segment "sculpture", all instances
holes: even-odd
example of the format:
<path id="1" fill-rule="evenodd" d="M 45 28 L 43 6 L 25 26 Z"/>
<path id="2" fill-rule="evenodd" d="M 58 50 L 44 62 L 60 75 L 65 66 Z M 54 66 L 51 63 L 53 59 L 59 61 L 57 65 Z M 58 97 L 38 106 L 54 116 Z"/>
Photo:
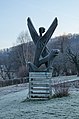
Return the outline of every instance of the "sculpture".
<path id="1" fill-rule="evenodd" d="M 35 29 L 32 23 L 30 18 L 28 16 L 27 23 L 28 27 L 32 38 L 34 42 L 34 43 L 36 46 L 35 56 L 33 64 L 30 62 L 28 63 L 29 67 L 29 71 L 30 71 L 34 72 L 39 71 L 39 67 L 43 64 L 45 64 L 46 68 L 46 71 L 49 71 L 50 68 L 52 63 L 53 59 L 58 55 L 59 51 L 58 49 L 53 49 L 50 53 L 49 51 L 46 45 L 47 45 L 48 42 L 51 37 L 57 26 L 58 22 L 57 18 L 55 18 L 53 22 L 47 31 L 44 35 L 41 35 L 45 32 L 45 28 L 44 27 L 40 27 L 39 30 L 40 35 L 39 36 Z"/>

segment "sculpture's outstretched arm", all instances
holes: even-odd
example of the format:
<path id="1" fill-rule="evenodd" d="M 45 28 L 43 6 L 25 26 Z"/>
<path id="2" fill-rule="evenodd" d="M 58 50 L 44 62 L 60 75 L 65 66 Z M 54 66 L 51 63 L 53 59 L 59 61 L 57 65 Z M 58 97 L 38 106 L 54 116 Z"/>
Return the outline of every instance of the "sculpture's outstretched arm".
<path id="1" fill-rule="evenodd" d="M 32 38 L 35 44 L 36 44 L 39 39 L 40 39 L 38 34 L 35 29 L 32 23 L 30 18 L 28 16 L 27 23 L 28 27 Z"/>
<path id="2" fill-rule="evenodd" d="M 44 43 L 46 47 L 46 45 L 54 32 L 58 24 L 58 21 L 56 17 L 53 22 L 47 31 L 40 40 L 44 41 L 43 42 L 43 45 Z"/>

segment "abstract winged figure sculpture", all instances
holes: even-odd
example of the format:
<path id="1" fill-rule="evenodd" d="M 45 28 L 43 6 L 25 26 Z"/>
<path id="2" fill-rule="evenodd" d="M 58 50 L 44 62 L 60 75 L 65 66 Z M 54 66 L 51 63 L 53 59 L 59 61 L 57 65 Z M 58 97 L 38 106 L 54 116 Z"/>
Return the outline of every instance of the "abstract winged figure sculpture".
<path id="1" fill-rule="evenodd" d="M 29 30 L 34 43 L 36 46 L 35 54 L 34 61 L 33 63 L 29 62 L 28 63 L 29 67 L 29 71 L 35 72 L 39 71 L 39 67 L 43 64 L 45 64 L 46 68 L 46 69 L 48 72 L 52 64 L 53 59 L 58 55 L 59 51 L 58 49 L 53 49 L 50 53 L 49 51 L 46 45 L 47 45 L 47 44 L 55 30 L 58 24 L 58 21 L 56 17 L 53 22 L 47 31 L 43 36 L 41 35 L 45 32 L 45 28 L 44 27 L 40 27 L 39 30 L 40 35 L 39 36 L 35 29 L 32 23 L 30 18 L 28 16 L 27 22 L 28 28 Z"/>

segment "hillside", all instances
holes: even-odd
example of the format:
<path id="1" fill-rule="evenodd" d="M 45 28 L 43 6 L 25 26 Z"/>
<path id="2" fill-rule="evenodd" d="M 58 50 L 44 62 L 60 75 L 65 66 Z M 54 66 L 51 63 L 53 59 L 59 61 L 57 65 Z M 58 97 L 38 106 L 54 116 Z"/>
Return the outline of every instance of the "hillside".
<path id="1" fill-rule="evenodd" d="M 33 62 L 34 59 L 35 47 L 34 43 L 32 41 L 28 43 L 24 43 L 17 46 L 13 47 L 9 49 L 3 50 L 0 51 L 0 78 L 1 76 L 0 81 L 1 79 L 1 78 L 5 80 L 6 79 L 11 79 L 15 77 L 26 77 L 28 74 L 28 69 L 29 68 L 25 67 L 28 61 L 29 62 Z M 77 74 L 77 67 L 73 64 L 75 63 L 71 63 L 71 62 L 68 58 L 67 50 L 70 49 L 72 52 L 72 54 L 77 55 L 77 61 L 79 61 L 78 58 L 79 60 L 79 34 L 67 34 L 69 35 L 65 35 L 53 38 L 52 40 L 51 38 L 47 45 L 48 46 L 49 52 L 53 49 L 58 49 L 60 50 L 60 54 L 59 52 L 57 59 L 56 57 L 53 64 L 54 69 L 54 73 L 55 71 L 57 75 L 61 75 L 62 72 L 62 75 L 70 75 Z M 79 64 L 78 62 L 77 64 Z"/>

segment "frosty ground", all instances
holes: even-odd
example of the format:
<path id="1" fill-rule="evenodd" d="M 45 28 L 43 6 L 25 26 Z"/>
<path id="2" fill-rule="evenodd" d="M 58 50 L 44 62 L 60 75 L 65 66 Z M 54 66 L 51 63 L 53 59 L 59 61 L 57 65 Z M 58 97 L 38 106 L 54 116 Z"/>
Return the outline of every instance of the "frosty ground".
<path id="1" fill-rule="evenodd" d="M 49 100 L 43 101 L 30 101 L 26 100 L 28 93 L 28 84 L 22 84 L 18 85 L 11 86 L 0 88 L 0 119 L 79 119 L 79 90 L 78 88 L 74 88 L 70 90 L 70 95 L 67 97 L 58 98 L 54 98 Z M 73 77 L 67 77 L 69 78 L 63 77 L 59 79 L 69 79 L 67 78 L 72 79 L 77 77 L 71 76 Z"/>

